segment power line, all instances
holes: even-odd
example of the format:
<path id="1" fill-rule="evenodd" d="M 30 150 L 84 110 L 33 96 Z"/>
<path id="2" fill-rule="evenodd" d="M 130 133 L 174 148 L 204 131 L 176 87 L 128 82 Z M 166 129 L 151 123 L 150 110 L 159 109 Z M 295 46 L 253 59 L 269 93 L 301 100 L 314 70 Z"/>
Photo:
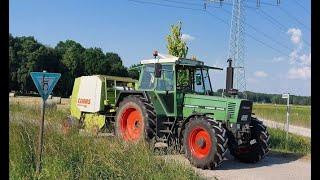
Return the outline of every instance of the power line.
<path id="1" fill-rule="evenodd" d="M 130 1 L 142 4 L 148 4 L 161 6 L 166 7 L 176 8 L 183 9 L 192 10 L 199 11 L 203 11 L 203 9 L 193 8 L 188 7 L 180 6 L 171 5 L 158 3 L 146 1 L 136 0 L 127 0 Z"/>
<path id="2" fill-rule="evenodd" d="M 203 8 L 203 4 L 193 3 L 189 2 L 185 2 L 173 0 L 161 0 L 164 1 L 174 3 L 181 4 L 185 4 L 195 6 L 202 6 Z"/>
<path id="3" fill-rule="evenodd" d="M 265 37 L 273 41 L 279 45 L 280 45 L 285 48 L 289 50 L 290 52 L 291 50 L 291 48 L 290 48 L 286 45 L 276 40 L 264 32 L 261 31 L 255 27 L 250 24 L 246 22 L 243 22 L 252 29 L 261 34 Z M 225 13 L 232 14 L 226 10 L 222 8 L 222 9 Z"/>
<path id="4" fill-rule="evenodd" d="M 280 26 L 275 25 L 281 32 L 286 33 L 287 33 L 287 30 L 290 29 L 281 23 L 276 19 L 270 15 L 266 13 L 266 12 L 261 9 L 257 10 L 262 13 L 263 16 L 264 15 L 268 21 L 272 23 L 272 24 L 276 23 Z M 301 37 L 301 40 L 310 47 L 311 47 L 310 43 L 309 42 L 305 40 Z M 258 13 L 260 15 L 262 14 Z"/>
<path id="5" fill-rule="evenodd" d="M 296 3 L 297 4 L 308 13 L 310 14 L 312 13 L 303 6 L 296 0 L 294 0 Z"/>
<path id="6" fill-rule="evenodd" d="M 176 8 L 192 10 L 199 11 L 204 11 L 211 16 L 217 19 L 227 25 L 229 25 L 229 23 L 225 20 L 219 17 L 214 15 L 214 14 L 209 11 L 201 9 L 185 7 L 179 6 L 175 6 L 164 4 L 152 2 L 137 0 L 127 0 L 130 1 L 142 4 L 149 4 L 161 6 L 166 7 Z M 243 33 L 245 34 L 249 37 L 265 46 L 283 55 L 288 56 L 284 54 L 280 51 L 271 46 L 249 34 L 245 32 Z"/>
<path id="7" fill-rule="evenodd" d="M 287 56 L 287 55 L 275 48 L 256 38 L 250 34 L 249 34 L 245 32 L 244 33 L 244 34 L 256 41 L 269 48 L 277 52 L 282 55 Z M 209 11 L 205 10 L 205 12 L 206 12 L 211 16 L 218 19 L 219 20 L 225 24 L 229 26 L 230 26 L 228 22 L 225 20 L 215 15 Z"/>
<path id="8" fill-rule="evenodd" d="M 298 19 L 292 15 L 287 11 L 281 7 L 279 6 L 280 9 L 284 12 L 285 12 L 285 14 L 289 17 L 290 17 L 298 23 L 303 26 L 310 31 L 311 31 L 309 27 L 308 27 L 304 24 Z"/>
<path id="9" fill-rule="evenodd" d="M 271 6 L 278 6 L 278 4 L 274 4 L 267 2 L 260 2 L 257 4 L 261 4 Z M 256 3 L 256 2 L 256 0 L 255 1 L 255 2 L 249 1 L 246 2 L 252 3 Z"/>

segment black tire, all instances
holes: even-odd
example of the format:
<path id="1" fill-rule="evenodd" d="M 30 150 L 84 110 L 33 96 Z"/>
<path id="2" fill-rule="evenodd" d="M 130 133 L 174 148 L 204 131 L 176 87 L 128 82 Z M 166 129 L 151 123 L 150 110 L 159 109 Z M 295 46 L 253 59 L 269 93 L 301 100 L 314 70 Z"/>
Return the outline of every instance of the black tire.
<path id="1" fill-rule="evenodd" d="M 226 135 L 226 131 L 221 125 L 221 124 L 208 117 L 198 117 L 196 118 L 191 118 L 189 122 L 186 124 L 186 128 L 184 131 L 183 139 L 185 155 L 189 159 L 190 163 L 199 168 L 206 169 L 214 169 L 219 166 L 222 162 L 224 158 L 225 154 L 227 150 L 227 145 L 228 139 Z M 210 138 L 211 146 L 209 146 L 208 151 L 205 156 L 200 158 L 196 156 L 192 147 L 195 145 L 190 144 L 192 140 L 193 132 L 197 131 L 199 128 L 205 131 L 209 134 Z M 206 142 L 201 146 L 206 146 L 208 142 L 204 141 Z M 200 147 L 198 143 L 197 146 Z"/>
<path id="2" fill-rule="evenodd" d="M 121 116 L 126 108 L 130 107 L 129 106 L 134 108 L 141 112 L 142 118 L 143 123 L 144 121 L 144 134 L 143 132 L 137 141 L 137 142 L 141 140 L 145 140 L 149 142 L 155 137 L 156 133 L 155 134 L 156 124 L 156 114 L 153 105 L 144 98 L 142 96 L 136 95 L 129 95 L 121 101 L 118 108 L 117 109 L 115 120 L 115 135 L 118 137 L 123 139 L 123 136 L 121 132 L 120 126 L 121 126 L 120 122 Z"/>
<path id="3" fill-rule="evenodd" d="M 270 150 L 270 144 L 269 142 L 270 136 L 265 125 L 263 125 L 262 121 L 257 120 L 257 119 L 252 117 L 250 125 L 251 127 L 251 140 L 256 138 L 256 143 L 252 145 L 247 147 L 249 151 L 247 152 L 240 152 L 239 149 L 232 148 L 228 148 L 230 149 L 231 156 L 232 155 L 237 159 L 242 162 L 249 163 L 255 163 L 259 161 L 265 157 L 268 153 Z"/>

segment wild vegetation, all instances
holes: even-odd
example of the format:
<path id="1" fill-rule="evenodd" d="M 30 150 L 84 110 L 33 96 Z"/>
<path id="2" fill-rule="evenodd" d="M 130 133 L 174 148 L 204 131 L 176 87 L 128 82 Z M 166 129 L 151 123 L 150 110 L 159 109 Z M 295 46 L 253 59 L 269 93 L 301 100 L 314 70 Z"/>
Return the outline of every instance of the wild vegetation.
<path id="1" fill-rule="evenodd" d="M 59 132 L 54 126 L 62 120 L 69 113 L 64 109 L 48 110 L 46 114 L 46 122 L 44 140 L 43 162 L 41 174 L 37 177 L 35 173 L 36 153 L 38 130 L 34 123 L 37 123 L 40 116 L 40 111 L 38 107 L 11 103 L 10 107 L 9 142 L 9 170 L 10 179 L 33 179 L 37 178 L 41 179 L 199 179 L 201 178 L 191 169 L 175 162 L 165 162 L 161 157 L 155 156 L 149 148 L 143 143 L 135 145 L 128 145 L 114 138 L 86 136 L 82 136 L 77 133 L 73 133 L 66 135 Z"/>
<path id="2" fill-rule="evenodd" d="M 270 139 L 271 147 L 272 151 L 280 152 L 293 153 L 304 155 L 310 155 L 311 153 L 311 139 L 306 137 L 299 136 L 291 133 L 289 133 L 288 138 L 288 143 L 286 146 L 286 132 L 280 129 L 268 128 L 268 132 L 270 133 Z"/>

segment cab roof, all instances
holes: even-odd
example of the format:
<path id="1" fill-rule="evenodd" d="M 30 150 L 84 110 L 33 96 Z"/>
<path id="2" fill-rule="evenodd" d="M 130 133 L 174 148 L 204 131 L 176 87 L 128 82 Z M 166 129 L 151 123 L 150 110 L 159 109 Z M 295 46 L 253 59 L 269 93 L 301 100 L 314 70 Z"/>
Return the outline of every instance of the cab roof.
<path id="1" fill-rule="evenodd" d="M 180 58 L 175 56 L 169 55 L 163 55 L 159 53 L 157 58 L 141 60 L 140 64 L 146 64 L 163 63 L 174 63 L 178 65 L 185 66 L 190 66 L 203 67 L 213 69 L 224 70 L 221 68 L 213 67 L 204 65 L 204 62 L 202 61 L 192 59 L 184 58 Z"/>

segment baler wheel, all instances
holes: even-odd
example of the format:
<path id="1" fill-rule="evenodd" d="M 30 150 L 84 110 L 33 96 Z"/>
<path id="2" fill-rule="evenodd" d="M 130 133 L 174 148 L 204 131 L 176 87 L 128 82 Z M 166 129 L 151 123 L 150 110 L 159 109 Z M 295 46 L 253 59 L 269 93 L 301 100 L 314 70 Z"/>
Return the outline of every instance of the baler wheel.
<path id="1" fill-rule="evenodd" d="M 145 140 L 149 141 L 155 136 L 156 118 L 155 112 L 152 104 L 148 102 L 145 98 L 135 95 L 131 95 L 123 99 L 124 100 L 120 104 L 116 114 L 115 123 L 115 134 L 119 137 L 127 142 L 137 142 L 141 140 Z"/>

